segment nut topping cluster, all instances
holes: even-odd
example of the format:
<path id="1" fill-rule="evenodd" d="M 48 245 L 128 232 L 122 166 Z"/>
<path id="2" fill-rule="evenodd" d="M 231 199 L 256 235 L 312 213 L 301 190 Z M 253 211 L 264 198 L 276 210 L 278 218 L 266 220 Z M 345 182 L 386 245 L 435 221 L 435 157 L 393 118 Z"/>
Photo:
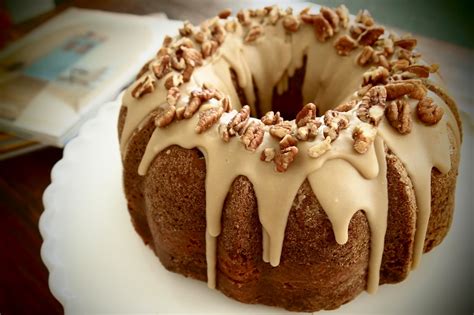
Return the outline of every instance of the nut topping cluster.
<path id="1" fill-rule="evenodd" d="M 388 123 L 402 136 L 411 132 L 415 117 L 428 126 L 438 123 L 444 114 L 443 109 L 435 104 L 427 95 L 426 78 L 438 70 L 438 65 L 427 65 L 420 62 L 420 54 L 415 51 L 417 40 L 408 35 L 403 37 L 386 33 L 384 28 L 377 24 L 367 10 L 360 10 L 351 24 L 346 6 L 342 5 L 334 9 L 322 7 L 318 14 L 312 13 L 308 7 L 295 16 L 292 9 L 283 10 L 274 5 L 255 10 L 240 10 L 232 20 L 230 9 L 223 10 L 214 18 L 195 26 L 186 21 L 179 30 L 180 36 L 176 38 L 166 37 L 155 58 L 147 63 L 139 72 L 136 84 L 131 93 L 134 98 L 138 99 L 152 93 L 161 83 L 167 91 L 166 103 L 153 112 L 155 125 L 159 128 L 164 128 L 176 120 L 189 119 L 197 115 L 198 119 L 195 132 L 199 134 L 205 132 L 217 124 L 219 134 L 224 142 L 229 142 L 232 137 L 238 137 L 247 151 L 256 152 L 267 136 L 278 142 L 278 147 L 265 147 L 260 150 L 260 159 L 265 162 L 273 162 L 277 172 L 285 172 L 295 160 L 300 152 L 297 144 L 302 141 L 311 142 L 305 154 L 316 159 L 327 153 L 343 131 L 352 136 L 354 151 L 361 154 L 368 152 L 377 134 L 377 127 L 385 116 Z M 265 35 L 265 26 L 278 24 L 289 34 L 297 32 L 305 25 L 313 28 L 315 37 L 320 42 L 331 42 L 337 54 L 345 57 L 353 54 L 356 64 L 367 69 L 363 75 L 357 99 L 351 100 L 325 112 L 321 117 L 317 117 L 317 106 L 313 103 L 305 104 L 292 122 L 283 119 L 278 112 L 269 111 L 259 120 L 250 117 L 250 108 L 247 104 L 238 111 L 232 111 L 229 96 L 206 84 L 187 95 L 182 95 L 181 86 L 189 82 L 195 69 L 203 65 L 206 59 L 212 57 L 223 43 L 228 33 L 241 32 L 244 45 L 258 45 Z M 410 99 L 418 101 L 415 108 L 410 108 Z M 349 122 L 351 118 L 358 119 L 352 127 Z M 220 119 L 226 113 L 226 119 Z"/>

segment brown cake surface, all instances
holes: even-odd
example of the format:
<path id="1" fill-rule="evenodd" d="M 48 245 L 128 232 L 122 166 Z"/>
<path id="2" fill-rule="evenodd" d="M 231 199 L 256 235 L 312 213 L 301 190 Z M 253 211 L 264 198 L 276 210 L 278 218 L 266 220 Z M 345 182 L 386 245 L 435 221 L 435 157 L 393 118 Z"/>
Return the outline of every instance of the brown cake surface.
<path id="1" fill-rule="evenodd" d="M 277 306 L 296 311 L 334 309 L 351 300 L 364 290 L 374 292 L 379 284 L 401 282 L 418 262 L 422 251 L 428 251 L 440 243 L 448 231 L 452 220 L 461 135 L 458 115 L 453 101 L 431 81 L 435 67 L 424 64 L 415 50 L 416 39 L 389 35 L 363 10 L 350 22 L 345 8 L 322 8 L 319 14 L 306 11 L 296 14 L 273 7 L 240 11 L 235 21 L 222 14 L 222 18 L 206 21 L 198 28 L 185 23 L 177 39 L 167 38 L 156 59 L 147 64 L 124 98 L 118 124 L 124 168 L 124 187 L 133 224 L 145 243 L 149 244 L 167 269 L 204 281 L 236 300 Z M 263 58 L 273 59 L 272 54 L 277 54 L 282 65 L 274 65 Z M 329 67 L 319 64 L 322 55 Z M 272 53 L 279 47 L 283 52 Z"/>

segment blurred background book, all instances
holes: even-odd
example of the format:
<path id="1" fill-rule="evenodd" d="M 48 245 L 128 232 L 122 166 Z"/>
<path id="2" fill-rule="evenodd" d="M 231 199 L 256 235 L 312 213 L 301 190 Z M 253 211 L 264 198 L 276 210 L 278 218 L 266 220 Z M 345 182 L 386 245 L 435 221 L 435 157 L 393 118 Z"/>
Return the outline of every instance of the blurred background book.
<path id="1" fill-rule="evenodd" d="M 74 8 L 69 8 L 40 26 L 22 38 L 9 45 L 0 52 L 0 130 L 6 141 L 0 141 L 0 159 L 47 145 L 62 147 L 76 135 L 82 123 L 95 114 L 100 106 L 108 101 L 114 100 L 125 86 L 130 83 L 142 65 L 154 55 L 162 41 L 161 22 L 172 23 L 164 15 L 152 16 L 144 16 Z M 14 18 L 20 20 L 29 16 L 28 12 Z M 38 5 L 39 9 L 49 8 L 46 0 L 43 7 Z"/>

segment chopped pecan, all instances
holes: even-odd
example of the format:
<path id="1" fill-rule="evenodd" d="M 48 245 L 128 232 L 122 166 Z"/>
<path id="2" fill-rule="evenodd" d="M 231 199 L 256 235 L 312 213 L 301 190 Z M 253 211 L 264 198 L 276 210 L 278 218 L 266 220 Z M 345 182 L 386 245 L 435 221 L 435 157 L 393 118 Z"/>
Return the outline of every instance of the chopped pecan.
<path id="1" fill-rule="evenodd" d="M 228 132 L 230 136 L 233 136 L 242 132 L 249 119 L 250 113 L 250 106 L 246 105 L 242 107 L 242 108 L 234 117 L 229 123 L 227 126 Z"/>
<path id="2" fill-rule="evenodd" d="M 223 10 L 218 14 L 218 16 L 219 18 L 224 19 L 228 18 L 232 13 L 231 9 L 227 8 Z"/>
<path id="3" fill-rule="evenodd" d="M 263 27 L 260 25 L 255 25 L 251 27 L 244 40 L 247 43 L 254 42 L 257 38 L 263 34 Z"/>
<path id="4" fill-rule="evenodd" d="M 298 153 L 298 148 L 295 146 L 291 146 L 282 150 L 276 154 L 274 158 L 274 162 L 276 167 L 276 171 L 280 172 L 284 172 L 288 169 L 289 165 L 293 162 L 296 157 Z"/>
<path id="5" fill-rule="evenodd" d="M 237 28 L 237 24 L 235 20 L 231 20 L 226 22 L 224 27 L 227 32 L 233 33 L 235 32 Z"/>
<path id="6" fill-rule="evenodd" d="M 192 34 L 193 32 L 193 25 L 188 21 L 184 21 L 184 23 L 183 27 L 179 29 L 179 32 L 181 36 L 188 36 Z"/>
<path id="7" fill-rule="evenodd" d="M 281 123 L 271 126 L 269 130 L 270 135 L 280 140 L 281 139 L 286 135 L 291 133 L 292 131 L 292 127 L 290 123 L 286 121 L 281 122 Z"/>
<path id="8" fill-rule="evenodd" d="M 326 126 L 338 132 L 343 129 L 347 128 L 349 123 L 348 118 L 343 115 L 342 116 L 340 112 L 333 110 L 328 110 L 324 115 L 324 122 Z"/>
<path id="9" fill-rule="evenodd" d="M 304 126 L 308 122 L 316 117 L 316 113 L 317 111 L 316 105 L 313 103 L 308 103 L 297 113 L 295 121 L 297 126 L 300 127 Z"/>
<path id="10" fill-rule="evenodd" d="M 320 42 L 324 42 L 328 39 L 334 35 L 334 31 L 330 24 L 322 15 L 318 14 L 316 16 L 315 14 L 313 21 L 314 29 L 316 37 Z"/>
<path id="11" fill-rule="evenodd" d="M 409 97 L 419 100 L 423 99 L 426 96 L 427 92 L 427 88 L 421 81 L 417 80 L 412 80 L 411 82 L 415 85 L 415 89 L 409 94 Z"/>
<path id="12" fill-rule="evenodd" d="M 308 155 L 313 158 L 318 158 L 327 152 L 331 149 L 331 142 L 332 140 L 330 136 L 327 136 L 324 140 L 316 144 L 308 149 Z"/>
<path id="13" fill-rule="evenodd" d="M 320 122 L 315 120 L 311 120 L 304 126 L 298 128 L 296 134 L 297 139 L 304 141 L 314 139 L 317 135 L 317 131 L 321 124 Z"/>
<path id="14" fill-rule="evenodd" d="M 154 122 L 155 120 L 155 126 L 162 128 L 168 125 L 174 120 L 176 112 L 176 107 L 172 105 L 171 105 L 164 109 L 160 109 L 155 117 Z"/>
<path id="15" fill-rule="evenodd" d="M 177 120 L 181 120 L 184 119 L 184 114 L 186 107 L 187 106 L 180 106 L 182 107 L 177 107 L 176 110 L 176 118 Z"/>
<path id="16" fill-rule="evenodd" d="M 292 135 L 288 134 L 287 134 L 280 140 L 279 145 L 281 150 L 291 146 L 296 146 L 296 145 L 298 142 L 297 138 Z"/>
<path id="17" fill-rule="evenodd" d="M 365 66 L 371 59 L 372 56 L 374 52 L 373 48 L 370 46 L 364 46 L 364 47 L 359 55 L 357 59 L 357 63 L 361 66 Z"/>
<path id="18" fill-rule="evenodd" d="M 155 75 L 157 79 L 162 79 L 165 75 L 171 71 L 170 66 L 170 56 L 168 55 L 161 56 L 163 57 L 158 58 L 157 62 L 151 64 L 151 68 Z"/>
<path id="19" fill-rule="evenodd" d="M 194 34 L 194 38 L 197 43 L 201 44 L 205 41 L 207 36 L 206 35 L 203 31 L 199 31 Z"/>
<path id="20" fill-rule="evenodd" d="M 184 114 L 184 118 L 187 119 L 191 118 L 194 114 L 199 108 L 201 106 L 202 102 L 201 98 L 199 96 L 195 95 L 196 96 L 191 96 L 185 110 Z"/>
<path id="21" fill-rule="evenodd" d="M 291 15 L 288 15 L 283 18 L 283 22 L 282 22 L 285 29 L 291 32 L 295 32 L 299 29 L 300 25 L 300 23 L 295 16 Z"/>
<path id="22" fill-rule="evenodd" d="M 185 82 L 189 82 L 190 80 L 195 67 L 193 65 L 189 64 L 187 64 L 183 71 L 182 75 L 183 77 L 183 81 Z"/>
<path id="23" fill-rule="evenodd" d="M 372 84 L 385 83 L 387 79 L 389 76 L 389 72 L 386 68 L 379 66 L 377 68 L 369 70 L 363 74 L 363 85 L 369 84 L 370 83 Z"/>
<path id="24" fill-rule="evenodd" d="M 404 38 L 394 41 L 394 45 L 397 46 L 401 47 L 408 50 L 412 50 L 417 44 L 417 40 L 414 38 Z"/>
<path id="25" fill-rule="evenodd" d="M 357 91 L 357 95 L 361 97 L 365 95 L 373 86 L 373 85 L 369 83 L 370 84 L 365 85 Z"/>
<path id="26" fill-rule="evenodd" d="M 201 52 L 203 57 L 206 58 L 214 54 L 218 47 L 218 43 L 216 41 L 212 40 L 208 40 L 204 42 L 203 43 L 201 47 Z"/>
<path id="27" fill-rule="evenodd" d="M 268 12 L 269 20 L 272 25 L 275 25 L 280 18 L 280 11 L 278 7 L 276 6 L 274 6 L 266 12 Z"/>
<path id="28" fill-rule="evenodd" d="M 356 152 L 363 154 L 367 152 L 369 148 L 372 144 L 375 139 L 377 132 L 376 128 L 370 124 L 366 123 L 361 123 L 354 127 L 353 134 L 354 144 L 353 146 Z"/>
<path id="29" fill-rule="evenodd" d="M 358 23 L 360 23 L 368 27 L 372 26 L 375 22 L 370 13 L 368 10 L 360 10 L 355 18 L 355 22 Z"/>
<path id="30" fill-rule="evenodd" d="M 420 77 L 425 78 L 429 77 L 430 69 L 430 67 L 425 65 L 411 65 L 405 70 L 407 71 L 416 74 L 416 76 Z"/>
<path id="31" fill-rule="evenodd" d="M 394 52 L 394 44 L 392 39 L 390 38 L 384 38 L 383 41 L 383 45 L 384 55 L 387 57 L 391 56 Z"/>
<path id="32" fill-rule="evenodd" d="M 376 55 L 378 60 L 377 61 L 378 65 L 383 67 L 387 69 L 388 70 L 390 70 L 390 65 L 388 61 L 385 56 L 386 55 L 380 54 L 378 54 Z"/>
<path id="33" fill-rule="evenodd" d="M 373 125 L 377 126 L 382 118 L 384 113 L 385 103 L 387 97 L 387 93 L 385 87 L 381 86 L 376 86 L 371 88 L 363 98 L 357 110 L 357 115 L 360 120 L 364 122 L 373 124 Z"/>
<path id="34" fill-rule="evenodd" d="M 169 90 L 170 89 L 173 87 L 177 87 L 181 85 L 183 82 L 183 76 L 180 74 L 174 74 L 170 76 L 169 76 L 167 80 L 165 82 L 165 88 Z"/>
<path id="35" fill-rule="evenodd" d="M 360 24 L 355 24 L 350 27 L 349 32 L 351 36 L 353 39 L 357 39 L 359 38 L 361 34 L 365 32 L 367 28 L 364 26 Z"/>
<path id="36" fill-rule="evenodd" d="M 171 64 L 172 68 L 178 71 L 181 71 L 185 69 L 186 65 L 185 61 L 184 59 L 180 57 L 178 58 L 177 56 L 173 56 L 171 59 Z"/>
<path id="37" fill-rule="evenodd" d="M 253 152 L 257 149 L 259 145 L 263 142 L 264 132 L 263 126 L 261 122 L 256 120 L 252 120 L 254 121 L 250 122 L 243 133 L 240 138 L 246 149 Z"/>
<path id="38" fill-rule="evenodd" d="M 242 25 L 247 26 L 251 23 L 250 18 L 249 11 L 247 10 L 240 10 L 236 15 L 238 20 Z"/>
<path id="39" fill-rule="evenodd" d="M 275 149 L 273 148 L 265 148 L 262 152 L 260 158 L 261 161 L 269 162 L 273 161 L 273 160 L 275 156 Z"/>
<path id="40" fill-rule="evenodd" d="M 359 38 L 358 42 L 362 45 L 367 45 L 372 46 L 384 32 L 384 28 L 380 27 L 372 27 L 368 29 L 359 37 Z"/>
<path id="41" fill-rule="evenodd" d="M 144 95 L 153 92 L 155 87 L 155 80 L 149 75 L 145 75 L 142 80 L 140 80 L 134 88 L 131 93 L 132 97 L 138 99 Z"/>
<path id="42" fill-rule="evenodd" d="M 300 12 L 300 17 L 303 23 L 307 24 L 314 25 L 316 17 L 316 14 L 310 14 L 309 12 L 310 8 L 306 8 Z"/>
<path id="43" fill-rule="evenodd" d="M 212 37 L 218 44 L 222 44 L 225 38 L 226 31 L 224 27 L 219 23 L 215 23 L 212 27 L 211 32 Z"/>
<path id="44" fill-rule="evenodd" d="M 351 100 L 347 102 L 346 102 L 335 107 L 333 110 L 339 112 L 347 112 L 351 110 L 357 105 L 357 101 L 355 100 Z"/>
<path id="45" fill-rule="evenodd" d="M 280 116 L 280 112 L 273 113 L 275 112 L 271 111 L 268 111 L 261 119 L 261 121 L 266 125 L 274 125 L 282 122 L 283 120 Z"/>
<path id="46" fill-rule="evenodd" d="M 349 23 L 349 11 L 346 6 L 342 4 L 343 5 L 341 5 L 335 9 L 337 15 L 338 15 L 340 23 L 341 26 L 345 29 L 348 27 Z"/>
<path id="47" fill-rule="evenodd" d="M 420 121 L 427 125 L 434 125 L 438 123 L 442 119 L 444 112 L 442 108 L 434 103 L 433 99 L 426 97 L 418 102 L 417 107 L 417 115 Z"/>
<path id="48" fill-rule="evenodd" d="M 410 63 L 408 60 L 404 59 L 400 59 L 390 62 L 392 63 L 391 68 L 394 73 L 404 71 L 409 67 Z"/>
<path id="49" fill-rule="evenodd" d="M 410 106 L 406 100 L 401 99 L 399 100 L 393 101 L 388 104 L 385 111 L 385 115 L 391 126 L 397 130 L 401 134 L 408 134 L 411 130 L 411 124 L 412 122 L 410 112 Z"/>
<path id="50" fill-rule="evenodd" d="M 173 40 L 172 37 L 171 37 L 167 35 L 164 38 L 162 45 L 164 47 L 169 47 L 171 44 Z"/>
<path id="51" fill-rule="evenodd" d="M 197 124 L 195 128 L 195 132 L 197 133 L 201 133 L 206 131 L 214 125 L 219 119 L 223 113 L 224 112 L 223 108 L 219 106 L 220 107 L 216 107 L 205 110 L 199 112 L 199 119 Z"/>
<path id="52" fill-rule="evenodd" d="M 167 97 L 167 101 L 171 106 L 175 106 L 180 97 L 180 90 L 176 87 L 172 87 L 168 90 Z"/>
<path id="53" fill-rule="evenodd" d="M 322 6 L 320 10 L 321 15 L 328 21 L 335 33 L 339 31 L 339 17 L 335 11 L 327 7 Z"/>
<path id="54" fill-rule="evenodd" d="M 412 93 L 415 89 L 416 88 L 414 84 L 410 82 L 398 81 L 396 82 L 390 83 L 385 86 L 385 87 L 387 94 L 387 100 L 393 100 L 405 95 L 408 94 Z"/>
<path id="55" fill-rule="evenodd" d="M 225 96 L 221 99 L 221 103 L 222 107 L 225 112 L 229 112 L 232 108 L 232 107 L 230 103 L 230 98 L 227 94 L 227 96 Z"/>
<path id="56" fill-rule="evenodd" d="M 342 56 L 346 56 L 350 54 L 357 46 L 357 42 L 347 35 L 342 35 L 342 36 L 338 38 L 334 45 L 338 54 Z"/>
<path id="57" fill-rule="evenodd" d="M 202 54 L 197 50 L 193 48 L 182 47 L 183 55 L 184 61 L 185 59 L 186 64 L 190 65 L 194 67 L 202 65 Z"/>

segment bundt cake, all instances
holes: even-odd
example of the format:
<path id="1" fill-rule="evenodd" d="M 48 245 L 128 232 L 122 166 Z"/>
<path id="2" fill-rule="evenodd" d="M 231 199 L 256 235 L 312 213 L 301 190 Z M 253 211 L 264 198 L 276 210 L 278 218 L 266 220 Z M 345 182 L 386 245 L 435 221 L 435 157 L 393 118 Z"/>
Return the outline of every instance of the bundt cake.
<path id="1" fill-rule="evenodd" d="M 461 141 L 461 124 L 455 103 L 445 91 L 439 78 L 437 65 L 424 62 L 415 48 L 417 40 L 410 36 L 399 36 L 378 25 L 365 9 L 352 17 L 345 6 L 331 9 L 322 6 L 317 14 L 306 8 L 298 14 L 272 6 L 254 10 L 240 10 L 233 19 L 229 9 L 195 27 L 186 21 L 176 37 L 166 37 L 156 56 L 142 68 L 135 81 L 125 92 L 118 122 L 125 192 L 132 221 L 139 235 L 153 250 L 167 269 L 202 281 L 241 302 L 272 305 L 296 311 L 334 309 L 356 297 L 361 291 L 375 292 L 379 284 L 400 282 L 419 264 L 422 255 L 440 243 L 448 231 L 452 220 Z"/>

